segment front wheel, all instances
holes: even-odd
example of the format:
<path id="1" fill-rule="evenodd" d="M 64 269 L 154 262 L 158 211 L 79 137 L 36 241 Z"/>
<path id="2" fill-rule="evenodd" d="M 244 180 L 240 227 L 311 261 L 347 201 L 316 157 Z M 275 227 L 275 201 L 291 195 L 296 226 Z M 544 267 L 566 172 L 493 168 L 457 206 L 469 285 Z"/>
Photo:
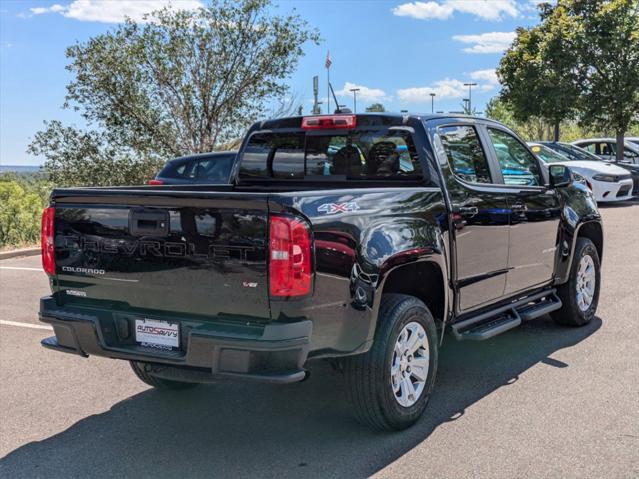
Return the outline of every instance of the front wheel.
<path id="1" fill-rule="evenodd" d="M 572 326 L 582 326 L 588 324 L 594 317 L 598 304 L 600 285 L 600 262 L 598 252 L 592 241 L 586 238 L 580 237 L 577 241 L 570 272 L 569 280 L 558 288 L 558 294 L 562 302 L 562 308 L 550 314 L 554 320 L 560 324 Z"/>
<path id="2" fill-rule="evenodd" d="M 391 430 L 399 430 L 407 428 L 417 421 L 425 409 L 433 387 L 437 368 L 438 353 L 437 342 L 437 329 L 432 315 L 424 303 L 414 296 L 394 295 L 383 295 L 374 344 L 367 353 L 351 357 L 346 360 L 344 368 L 348 391 L 357 416 L 360 421 L 380 429 Z"/>

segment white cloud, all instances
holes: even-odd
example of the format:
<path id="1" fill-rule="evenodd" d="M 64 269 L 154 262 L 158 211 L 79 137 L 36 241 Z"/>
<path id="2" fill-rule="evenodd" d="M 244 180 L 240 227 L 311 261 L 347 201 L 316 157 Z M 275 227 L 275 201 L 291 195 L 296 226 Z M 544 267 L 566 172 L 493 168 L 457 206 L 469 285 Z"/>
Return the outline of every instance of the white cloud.
<path id="1" fill-rule="evenodd" d="M 361 85 L 353 84 L 355 83 L 346 82 L 341 90 L 337 90 L 335 93 L 339 96 L 352 98 L 354 93 L 349 90 L 357 88 L 361 91 L 357 91 L 357 99 L 366 102 L 380 102 L 389 99 L 383 89 L 371 88 Z"/>
<path id="2" fill-rule="evenodd" d="M 464 48 L 463 51 L 467 53 L 479 54 L 492 53 L 500 53 L 504 51 L 509 47 L 516 36 L 516 32 L 490 32 L 476 35 L 456 35 L 452 37 L 452 39 L 471 46 Z"/>
<path id="3" fill-rule="evenodd" d="M 399 99 L 400 103 L 425 103 L 431 101 L 430 93 L 435 93 L 437 99 L 461 98 L 467 95 L 468 88 L 463 85 L 464 82 L 459 80 L 446 78 L 446 79 L 437 81 L 431 86 L 406 88 L 397 90 L 397 95 Z"/>
<path id="4" fill-rule="evenodd" d="M 50 13 L 58 13 L 66 17 L 82 21 L 112 23 L 121 23 L 128 17 L 139 22 L 144 21 L 143 16 L 148 13 L 166 7 L 178 9 L 191 10 L 203 7 L 201 0 L 75 0 L 66 5 L 55 4 L 50 7 L 38 7 L 30 8 L 31 15 L 38 15 Z"/>
<path id="5" fill-rule="evenodd" d="M 406 88 L 397 90 L 397 96 L 401 104 L 409 104 L 426 103 L 431 101 L 431 92 L 436 94 L 435 100 L 463 98 L 468 97 L 468 86 L 463 85 L 469 81 L 447 78 L 435 82 L 430 86 Z M 491 69 L 472 71 L 468 75 L 477 85 L 473 87 L 473 91 L 478 90 L 484 92 L 492 90 L 499 85 L 495 70 Z"/>
<path id="6" fill-rule="evenodd" d="M 41 15 L 44 13 L 55 13 L 62 12 L 66 9 L 62 5 L 55 3 L 57 4 L 52 5 L 49 7 L 38 7 L 30 8 L 29 11 L 34 15 Z"/>
<path id="7" fill-rule="evenodd" d="M 489 91 L 500 85 L 495 69 L 484 69 L 471 72 L 469 75 L 471 79 L 479 83 L 479 87 L 481 91 Z"/>
<path id="8" fill-rule="evenodd" d="M 436 1 L 417 1 L 401 4 L 391 10 L 394 15 L 399 16 L 404 16 L 422 20 L 433 19 L 445 20 L 453 16 L 455 12 L 470 14 L 484 20 L 496 21 L 501 20 L 506 16 L 517 17 L 519 13 L 515 0 L 440 0 Z"/>

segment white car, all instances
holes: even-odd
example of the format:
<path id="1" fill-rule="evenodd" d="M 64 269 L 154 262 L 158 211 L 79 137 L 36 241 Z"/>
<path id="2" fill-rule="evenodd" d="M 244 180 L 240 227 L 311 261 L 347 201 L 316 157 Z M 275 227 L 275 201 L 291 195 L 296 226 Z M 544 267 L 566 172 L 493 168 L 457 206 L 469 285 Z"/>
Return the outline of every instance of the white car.
<path id="1" fill-rule="evenodd" d="M 606 161 L 616 161 L 616 152 L 617 150 L 616 139 L 612 138 L 592 138 L 588 139 L 582 139 L 572 142 L 571 144 L 582 148 L 596 155 Z M 639 145 L 633 142 L 630 138 L 626 138 L 624 142 L 624 162 L 635 164 L 639 164 Z"/>
<path id="2" fill-rule="evenodd" d="M 560 154 L 544 145 L 537 143 L 528 143 L 531 150 L 538 158 L 546 164 L 554 163 L 566 165 L 570 170 L 582 176 L 585 180 L 587 185 L 592 191 L 597 202 L 610 202 L 623 201 L 631 198 L 632 194 L 633 182 L 631 174 L 626 170 L 613 164 L 599 161 L 588 161 L 574 160 Z"/>

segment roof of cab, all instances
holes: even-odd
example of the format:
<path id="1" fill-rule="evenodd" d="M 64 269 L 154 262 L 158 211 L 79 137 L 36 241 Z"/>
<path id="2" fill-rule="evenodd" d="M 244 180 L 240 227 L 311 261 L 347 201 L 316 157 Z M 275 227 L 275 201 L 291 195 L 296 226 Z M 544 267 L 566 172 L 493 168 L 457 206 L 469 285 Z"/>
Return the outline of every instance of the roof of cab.
<path id="1" fill-rule="evenodd" d="M 447 119 L 468 119 L 485 121 L 500 124 L 497 121 L 487 118 L 461 114 L 429 114 L 407 113 L 377 112 L 357 113 L 359 114 L 349 113 L 323 114 L 315 115 L 306 115 L 269 119 L 257 122 L 254 126 L 263 129 L 290 128 L 296 128 L 300 127 L 302 119 L 306 117 L 320 116 L 355 115 L 358 119 L 362 119 L 366 118 L 372 120 L 371 124 L 382 126 L 402 125 L 409 119 L 416 119 L 424 121 Z"/>
<path id="2" fill-rule="evenodd" d="M 237 155 L 238 151 L 215 151 L 212 152 L 197 153 L 183 156 L 170 159 L 171 160 L 167 160 L 171 162 L 176 162 L 189 161 L 197 159 L 203 159 L 207 158 L 228 156 Z"/>

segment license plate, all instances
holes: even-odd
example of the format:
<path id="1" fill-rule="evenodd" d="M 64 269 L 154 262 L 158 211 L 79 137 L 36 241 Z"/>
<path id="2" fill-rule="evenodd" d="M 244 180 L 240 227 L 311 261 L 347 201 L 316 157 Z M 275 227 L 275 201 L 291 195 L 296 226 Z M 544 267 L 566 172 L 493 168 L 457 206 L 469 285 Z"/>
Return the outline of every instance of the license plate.
<path id="1" fill-rule="evenodd" d="M 160 348 L 161 349 L 168 349 L 179 348 L 179 325 L 176 323 L 171 323 L 167 321 L 148 319 L 135 319 L 135 327 L 136 341 L 144 346 Z"/>

